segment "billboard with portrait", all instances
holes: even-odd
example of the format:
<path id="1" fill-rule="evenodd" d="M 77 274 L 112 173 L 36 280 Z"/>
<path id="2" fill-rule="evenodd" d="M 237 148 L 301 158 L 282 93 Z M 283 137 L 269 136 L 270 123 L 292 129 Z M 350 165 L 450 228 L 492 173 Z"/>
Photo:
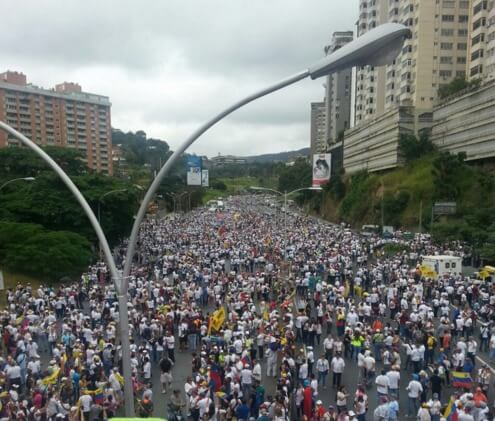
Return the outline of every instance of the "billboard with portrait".
<path id="1" fill-rule="evenodd" d="M 313 178 L 313 186 L 320 186 L 328 182 L 330 178 L 331 170 L 331 153 L 326 153 L 324 154 L 313 154 L 313 164 L 312 168 Z"/>

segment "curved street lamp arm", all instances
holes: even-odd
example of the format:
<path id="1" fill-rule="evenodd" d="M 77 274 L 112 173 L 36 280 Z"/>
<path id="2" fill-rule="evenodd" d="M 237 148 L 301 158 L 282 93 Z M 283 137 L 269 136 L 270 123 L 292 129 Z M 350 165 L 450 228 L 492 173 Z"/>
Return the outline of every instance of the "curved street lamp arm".
<path id="1" fill-rule="evenodd" d="M 140 207 L 133 225 L 128 244 L 126 258 L 123 273 L 123 283 L 124 291 L 127 291 L 127 285 L 135 250 L 140 225 L 145 215 L 148 204 L 165 176 L 178 159 L 182 153 L 204 133 L 218 122 L 236 110 L 253 101 L 259 98 L 293 84 L 309 76 L 309 70 L 304 70 L 277 83 L 267 88 L 250 95 L 229 107 L 202 125 L 170 156 L 153 181 L 145 195 Z"/>
<path id="2" fill-rule="evenodd" d="M 111 194 L 121 192 L 125 192 L 129 189 L 115 189 L 117 190 L 112 190 L 101 195 L 98 201 L 100 201 L 105 197 Z"/>
<path id="3" fill-rule="evenodd" d="M 267 191 L 275 193 L 281 195 L 282 195 L 286 194 L 275 189 L 264 187 L 250 187 L 252 190 L 257 191 Z"/>
<path id="4" fill-rule="evenodd" d="M 311 191 L 320 191 L 323 189 L 319 189 L 310 187 L 303 187 L 305 188 L 300 188 L 289 192 L 285 194 L 289 195 L 302 191 L 306 190 Z"/>
<path id="5" fill-rule="evenodd" d="M 29 178 L 27 177 L 21 177 L 17 178 L 9 180 L 1 185 L 0 186 L 0 190 L 11 183 L 16 182 L 14 181 L 26 180 Z"/>

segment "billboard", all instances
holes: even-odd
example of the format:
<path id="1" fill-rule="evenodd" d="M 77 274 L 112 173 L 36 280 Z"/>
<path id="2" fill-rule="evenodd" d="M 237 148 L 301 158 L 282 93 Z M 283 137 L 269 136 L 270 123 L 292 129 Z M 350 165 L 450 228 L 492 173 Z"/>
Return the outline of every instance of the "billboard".
<path id="1" fill-rule="evenodd" d="M 313 186 L 320 186 L 328 182 L 330 177 L 331 171 L 331 153 L 326 153 L 324 154 L 313 154 L 313 165 L 312 169 L 313 175 Z"/>
<path id="2" fill-rule="evenodd" d="M 187 161 L 187 185 L 192 186 L 202 186 L 202 161 L 200 157 L 194 156 L 188 156 Z"/>
<path id="3" fill-rule="evenodd" d="M 207 170 L 202 170 L 201 177 L 201 185 L 204 187 L 209 187 L 209 171 Z"/>

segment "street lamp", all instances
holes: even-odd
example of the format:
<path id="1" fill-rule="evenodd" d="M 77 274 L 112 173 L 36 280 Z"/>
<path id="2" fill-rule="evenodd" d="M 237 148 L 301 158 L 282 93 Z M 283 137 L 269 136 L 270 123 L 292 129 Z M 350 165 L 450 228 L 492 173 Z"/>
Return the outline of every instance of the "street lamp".
<path id="1" fill-rule="evenodd" d="M 100 213 L 100 211 L 102 199 L 111 194 L 122 192 L 126 192 L 128 190 L 126 189 L 116 189 L 105 193 L 99 197 L 98 202 L 98 223 L 101 224 Z M 137 188 L 137 185 L 136 186 Z"/>
<path id="2" fill-rule="evenodd" d="M 390 62 L 398 55 L 406 36 L 410 35 L 410 29 L 400 24 L 389 23 L 380 26 L 370 31 L 327 56 L 322 60 L 308 69 L 282 80 L 235 103 L 202 125 L 188 138 L 181 145 L 169 158 L 154 179 L 141 204 L 134 222 L 128 244 L 125 263 L 122 275 L 118 272 L 107 240 L 99 223 L 87 201 L 69 177 L 51 157 L 30 139 L 4 122 L 0 120 L 0 128 L 15 137 L 23 144 L 31 149 L 55 171 L 73 194 L 85 212 L 92 225 L 101 244 L 117 292 L 119 313 L 119 330 L 121 341 L 124 384 L 125 416 L 130 417 L 134 416 L 134 394 L 132 386 L 132 379 L 127 298 L 129 276 L 137 242 L 140 225 L 144 218 L 149 204 L 161 182 L 186 149 L 211 127 L 236 110 L 255 100 L 307 78 L 315 79 L 349 67 L 368 65 L 382 65 Z"/>
<path id="3" fill-rule="evenodd" d="M 12 179 L 4 183 L 0 186 L 0 190 L 1 190 L 6 186 L 11 183 L 18 181 L 33 181 L 36 179 L 33 177 L 24 177 L 22 178 L 18 178 Z"/>
<path id="4" fill-rule="evenodd" d="M 257 191 L 266 191 L 270 192 L 284 196 L 284 256 L 284 261 L 287 261 L 287 248 L 288 244 L 287 225 L 287 197 L 290 195 L 298 192 L 307 190 L 312 191 L 317 191 L 321 192 L 322 188 L 318 186 L 299 188 L 292 191 L 288 192 L 287 191 L 283 192 L 270 188 L 255 186 L 251 186 L 250 189 Z"/>

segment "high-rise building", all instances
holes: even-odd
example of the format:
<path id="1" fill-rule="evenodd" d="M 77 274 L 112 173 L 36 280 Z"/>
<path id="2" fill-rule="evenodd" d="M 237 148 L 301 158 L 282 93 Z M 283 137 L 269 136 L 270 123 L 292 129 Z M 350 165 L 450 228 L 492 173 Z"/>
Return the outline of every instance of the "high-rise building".
<path id="1" fill-rule="evenodd" d="M 310 139 L 310 146 L 312 154 L 321 153 L 325 152 L 326 148 L 325 130 L 326 124 L 326 106 L 325 102 L 312 102 L 311 105 L 311 116 Z"/>
<path id="2" fill-rule="evenodd" d="M 337 143 L 342 132 L 350 127 L 351 111 L 351 91 L 352 69 L 347 69 L 327 76 L 325 101 L 326 105 L 325 138 L 325 142 L 327 147 Z M 334 32 L 331 43 L 324 48 L 327 55 L 332 53 L 353 40 L 353 31 L 347 31 L 345 32 Z"/>
<path id="3" fill-rule="evenodd" d="M 384 97 L 382 94 L 385 90 L 385 67 L 364 66 L 357 69 L 356 74 L 355 101 L 355 124 L 359 124 L 363 121 L 374 118 L 384 112 Z M 388 21 L 388 4 L 389 0 L 360 0 L 359 5 L 359 18 L 357 24 L 357 37 L 361 36 L 370 30 Z"/>
<path id="4" fill-rule="evenodd" d="M 469 19 L 469 26 L 468 61 L 466 68 L 469 80 L 480 79 L 487 82 L 495 77 L 495 1 L 491 0 L 473 0 L 471 3 Z"/>
<path id="5" fill-rule="evenodd" d="M 111 104 L 108 97 L 83 92 L 78 84 L 65 82 L 58 85 L 52 90 L 44 89 L 28 84 L 26 76 L 21 73 L 9 71 L 0 74 L 0 120 L 5 122 L 38 144 L 44 146 L 48 145 L 73 148 L 82 152 L 89 168 L 112 175 L 111 120 Z M 12 136 L 0 130 L 0 147 L 15 146 L 19 142 Z"/>
<path id="6" fill-rule="evenodd" d="M 358 36 L 385 22 L 398 22 L 410 27 L 412 34 L 411 38 L 405 41 L 402 51 L 391 65 L 375 68 L 368 66 L 358 69 L 356 84 L 356 106 L 355 119 L 356 124 L 375 117 L 398 106 L 412 106 L 419 110 L 431 110 L 440 87 L 449 83 L 456 77 L 465 77 L 468 48 L 469 10 L 469 0 L 361 0 L 358 27 Z"/>
<path id="7" fill-rule="evenodd" d="M 413 106 L 418 110 L 431 110 L 437 97 L 438 89 L 458 77 L 465 78 L 466 74 L 467 49 L 469 22 L 469 0 L 443 0 L 439 1 L 429 0 L 389 0 L 389 21 L 402 23 L 410 28 L 412 33 L 411 38 L 405 41 L 402 51 L 392 65 L 387 66 L 385 101 L 385 110 L 392 109 L 399 105 Z"/>

